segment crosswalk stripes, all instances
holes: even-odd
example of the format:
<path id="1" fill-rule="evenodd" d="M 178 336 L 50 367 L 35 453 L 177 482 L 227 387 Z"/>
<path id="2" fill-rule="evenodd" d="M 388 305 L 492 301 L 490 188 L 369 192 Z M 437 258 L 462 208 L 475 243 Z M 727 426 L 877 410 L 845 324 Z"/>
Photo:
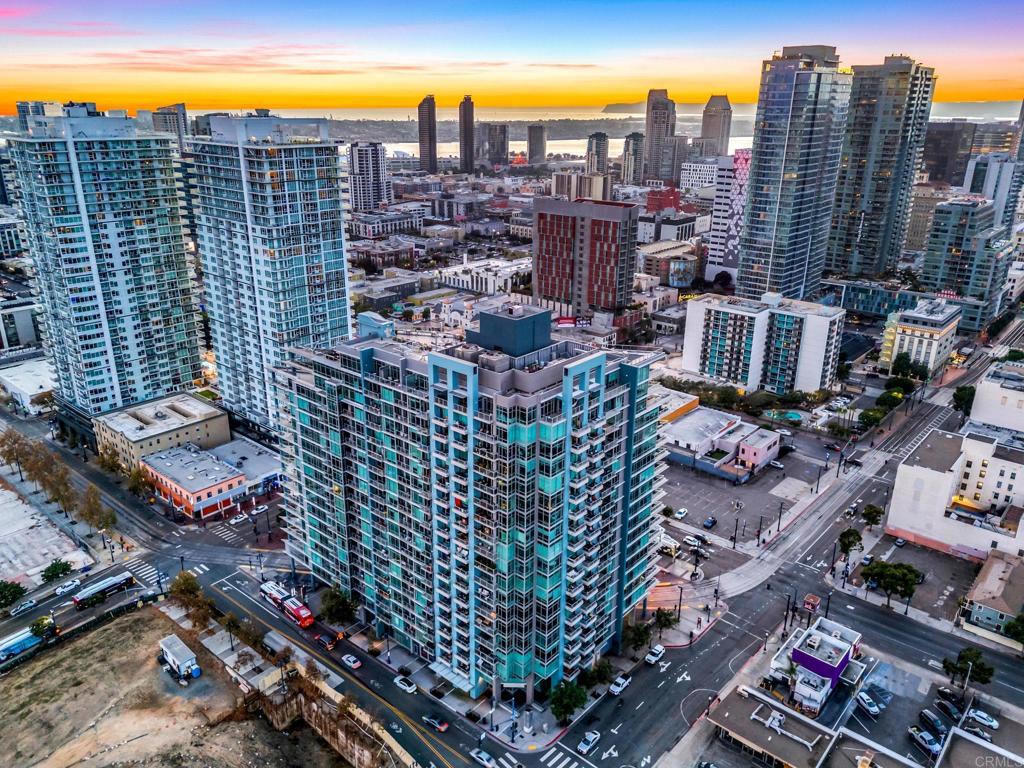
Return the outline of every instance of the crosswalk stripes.
<path id="1" fill-rule="evenodd" d="M 137 580 L 147 586 L 150 586 L 156 582 L 157 569 L 148 563 L 135 557 L 125 561 L 125 566 Z"/>
<path id="2" fill-rule="evenodd" d="M 229 542 L 233 542 L 237 541 L 241 538 L 237 532 L 227 526 L 219 526 L 210 530 L 213 534 Z"/>
<path id="3" fill-rule="evenodd" d="M 502 768 L 516 768 L 520 763 L 517 757 L 511 753 L 506 752 L 505 755 L 498 757 L 496 761 Z"/>
<path id="4" fill-rule="evenodd" d="M 548 768 L 580 768 L 580 762 L 573 759 L 573 754 L 560 751 L 556 749 L 551 749 L 544 753 L 540 758 L 541 762 Z M 518 761 L 509 755 L 512 760 L 513 765 L 505 768 L 513 768 Z M 500 757 L 497 762 L 502 762 Z"/>
<path id="5" fill-rule="evenodd" d="M 189 572 L 198 577 L 200 575 L 208 571 L 209 571 L 209 567 L 204 564 L 199 564 L 191 568 L 187 569 Z"/>

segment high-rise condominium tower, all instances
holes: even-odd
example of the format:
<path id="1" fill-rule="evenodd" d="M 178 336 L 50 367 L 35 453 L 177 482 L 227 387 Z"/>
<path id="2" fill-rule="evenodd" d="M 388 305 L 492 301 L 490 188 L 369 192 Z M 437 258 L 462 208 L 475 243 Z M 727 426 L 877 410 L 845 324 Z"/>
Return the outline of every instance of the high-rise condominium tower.
<path id="1" fill-rule="evenodd" d="M 88 417 L 192 385 L 200 373 L 198 316 L 193 294 L 193 278 L 188 268 L 176 178 L 174 140 L 165 135 L 139 132 L 133 119 L 85 116 L 85 109 L 67 108 L 67 116 L 36 118 L 27 135 L 11 139 L 30 250 L 35 261 L 47 355 L 55 371 L 60 412 L 87 429 Z"/>
<path id="2" fill-rule="evenodd" d="M 660 484 L 659 406 L 649 389 L 650 366 L 660 354 L 609 350 L 550 338 L 551 312 L 525 306 L 480 315 L 480 330 L 467 332 L 467 341 L 430 352 L 379 333 L 325 351 L 300 350 L 294 361 L 276 372 L 282 418 L 281 439 L 289 506 L 288 552 L 320 579 L 352 593 L 379 635 L 384 632 L 456 688 L 473 696 L 516 689 L 532 703 L 535 691 L 549 693 L 561 680 L 573 680 L 619 643 L 622 624 L 654 585 Z"/>
<path id="3" fill-rule="evenodd" d="M 702 119 L 701 139 L 706 142 L 710 142 L 712 146 L 705 144 L 703 151 L 704 156 L 713 155 L 725 156 L 729 154 L 729 143 L 731 131 L 732 108 L 727 95 L 712 95 L 703 110 Z"/>
<path id="4" fill-rule="evenodd" d="M 179 151 L 184 150 L 186 139 L 190 133 L 188 115 L 185 103 L 176 104 L 157 108 L 151 115 L 154 131 L 170 133 L 176 136 Z"/>
<path id="5" fill-rule="evenodd" d="M 651 89 L 648 95 L 646 110 L 644 161 L 644 182 L 648 179 L 660 179 L 671 182 L 673 178 L 672 168 L 665 169 L 663 161 L 666 139 L 675 134 L 676 114 L 674 101 L 669 98 L 666 89 Z M 667 169 L 669 178 L 664 178 Z M 674 175 L 678 174 L 677 167 Z"/>
<path id="6" fill-rule="evenodd" d="M 587 173 L 599 173 L 603 174 L 607 173 L 608 167 L 608 135 L 603 132 L 597 132 L 590 135 L 588 138 L 585 169 Z"/>
<path id="7" fill-rule="evenodd" d="M 921 161 L 934 87 L 934 70 L 904 56 L 888 56 L 881 65 L 854 65 L 850 105 L 832 219 L 827 265 L 829 271 L 852 275 L 876 275 L 895 265 L 904 247 L 910 214 L 912 190 Z"/>
<path id="8" fill-rule="evenodd" d="M 420 169 L 432 173 L 437 173 L 437 133 L 435 100 L 433 95 L 428 95 L 418 104 L 418 119 L 419 159 Z"/>
<path id="9" fill-rule="evenodd" d="M 994 209 L 993 213 L 995 226 L 1007 227 L 1008 232 L 1012 233 L 1016 213 L 1024 182 L 1024 162 L 1013 160 L 1009 154 L 1000 152 L 983 154 L 972 157 L 968 164 L 963 185 L 963 192 L 982 195 L 993 202 Z"/>
<path id="10" fill-rule="evenodd" d="M 825 264 L 838 169 L 846 125 L 851 76 L 839 71 L 839 59 L 833 46 L 796 46 L 783 48 L 782 53 L 763 63 L 749 176 L 749 191 L 742 234 L 737 288 L 739 295 L 757 300 L 767 291 L 798 299 L 816 294 Z"/>
<path id="11" fill-rule="evenodd" d="M 474 128 L 474 104 L 470 95 L 465 95 L 459 106 L 459 137 L 460 159 L 460 170 L 464 173 L 472 173 L 475 167 Z"/>
<path id="12" fill-rule="evenodd" d="M 486 157 L 489 167 L 508 165 L 509 151 L 508 124 L 486 124 Z"/>
<path id="13" fill-rule="evenodd" d="M 636 271 L 638 222 L 641 210 L 637 204 L 595 200 L 567 201 L 554 198 L 537 198 L 534 203 L 534 234 L 533 239 L 534 289 L 537 296 L 570 305 L 576 315 L 588 315 L 597 310 L 614 312 L 625 308 L 631 301 L 633 277 Z"/>
<path id="14" fill-rule="evenodd" d="M 529 164 L 540 164 L 546 161 L 547 153 L 546 149 L 547 133 L 547 128 L 543 125 L 530 125 L 528 128 L 528 147 L 527 152 Z"/>
<path id="15" fill-rule="evenodd" d="M 61 116 L 63 112 L 61 104 L 57 102 L 33 101 L 16 101 L 16 107 L 18 122 L 18 127 L 20 131 L 24 132 L 28 131 L 29 125 L 29 118 L 36 116 Z"/>
<path id="16" fill-rule="evenodd" d="M 356 141 L 347 147 L 349 172 L 350 207 L 353 212 L 361 212 L 377 210 L 392 203 L 394 199 L 391 184 L 387 174 L 386 148 L 379 142 L 370 142 Z"/>
<path id="17" fill-rule="evenodd" d="M 717 172 L 711 222 L 710 240 L 705 275 L 706 280 L 713 280 L 723 270 L 729 272 L 732 278 L 736 279 L 739 260 L 740 236 L 747 196 L 751 151 L 747 149 L 736 150 L 733 156 L 722 156 L 717 158 Z"/>
<path id="18" fill-rule="evenodd" d="M 622 169 L 621 180 L 625 184 L 639 185 L 643 183 L 644 147 L 644 134 L 637 132 L 632 132 L 625 137 L 622 160 Z"/>
<path id="19" fill-rule="evenodd" d="M 328 346 L 350 335 L 342 198 L 343 194 L 340 141 L 329 138 L 328 120 L 212 117 L 210 137 L 196 137 L 190 143 L 195 162 L 198 210 L 197 235 L 203 259 L 205 286 L 220 388 L 227 407 L 263 430 L 275 428 L 275 411 L 270 369 L 286 359 L 290 345 Z"/>

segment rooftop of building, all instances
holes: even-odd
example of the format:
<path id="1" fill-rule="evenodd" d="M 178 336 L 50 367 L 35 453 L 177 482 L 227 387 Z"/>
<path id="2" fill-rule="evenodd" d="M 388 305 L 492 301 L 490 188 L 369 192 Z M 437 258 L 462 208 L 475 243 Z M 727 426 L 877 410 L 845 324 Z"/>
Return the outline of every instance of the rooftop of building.
<path id="1" fill-rule="evenodd" d="M 993 383 L 1004 389 L 1016 391 L 1024 391 L 1024 364 L 1018 362 L 1005 361 L 996 363 L 990 367 L 985 376 L 983 381 Z"/>
<path id="2" fill-rule="evenodd" d="M 846 311 L 839 307 L 792 299 L 785 298 L 778 294 L 768 293 L 764 294 L 761 300 L 707 293 L 695 298 L 690 301 L 708 304 L 720 309 L 729 309 L 752 313 L 758 313 L 767 311 L 782 312 L 807 316 L 811 315 L 832 318 L 844 315 Z"/>
<path id="3" fill-rule="evenodd" d="M 217 408 L 204 399 L 185 393 L 177 393 L 95 416 L 94 420 L 134 442 L 145 440 L 161 434 L 193 425 L 212 418 L 225 415 L 224 411 Z"/>
<path id="4" fill-rule="evenodd" d="M 396 236 L 391 236 L 387 238 L 381 239 L 354 240 L 348 243 L 348 251 L 355 253 L 368 253 L 402 251 L 410 251 L 414 248 L 412 243 Z"/>
<path id="5" fill-rule="evenodd" d="M 281 469 L 281 460 L 278 453 L 245 437 L 238 437 L 225 444 L 209 449 L 209 453 L 226 465 L 244 473 L 249 482 L 256 482 L 279 473 Z"/>
<path id="6" fill-rule="evenodd" d="M 830 752 L 818 768 L 919 768 L 919 764 L 865 738 L 861 735 L 842 727 L 833 742 Z"/>
<path id="7" fill-rule="evenodd" d="M 416 207 L 403 210 L 371 211 L 367 212 L 356 212 L 352 214 L 353 219 L 357 221 L 366 223 L 379 222 L 383 222 L 395 220 L 406 220 L 424 209 Z"/>
<path id="8" fill-rule="evenodd" d="M 904 459 L 903 464 L 910 466 L 924 468 L 943 473 L 951 471 L 961 455 L 962 451 L 963 439 L 960 435 L 937 429 L 932 429 L 918 447 Z"/>
<path id="9" fill-rule="evenodd" d="M 945 324 L 950 323 L 961 315 L 962 311 L 961 307 L 947 302 L 940 298 L 920 300 L 915 308 L 902 311 L 900 315 L 900 320 L 905 323 L 913 323 L 917 321 L 923 321 L 932 324 Z"/>
<path id="10" fill-rule="evenodd" d="M 981 766 L 1004 766 L 1008 768 L 1024 765 L 1024 758 L 1021 754 L 982 740 L 972 735 L 966 733 L 955 727 L 945 743 L 936 768 L 959 768 Z M 1019 744 L 1015 747 L 1024 753 L 1024 748 Z"/>
<path id="11" fill-rule="evenodd" d="M 689 258 L 698 259 L 697 249 L 695 245 L 689 241 L 671 240 L 660 240 L 649 243 L 638 245 L 638 250 L 646 256 L 658 257 Z"/>
<path id="12" fill-rule="evenodd" d="M 665 433 L 672 443 L 678 443 L 679 447 L 694 445 L 706 440 L 716 438 L 725 434 L 736 427 L 744 423 L 740 417 L 735 415 L 702 406 L 695 409 L 675 420 L 665 428 Z M 756 429 L 755 425 L 750 425 L 752 429 Z"/>
<path id="13" fill-rule="evenodd" d="M 0 368 L 0 380 L 6 388 L 16 390 L 28 394 L 39 394 L 53 390 L 56 382 L 55 373 L 47 360 L 43 357 L 35 357 Z"/>
<path id="14" fill-rule="evenodd" d="M 798 650 L 811 656 L 832 667 L 837 667 L 844 659 L 851 648 L 850 644 L 840 637 L 836 637 L 820 629 L 813 627 L 806 630 L 794 650 Z"/>
<path id="15" fill-rule="evenodd" d="M 194 136 L 189 138 L 196 144 L 208 143 L 224 143 L 250 145 L 330 144 L 335 145 L 342 144 L 341 140 L 329 138 L 330 121 L 325 118 L 307 118 L 303 117 L 287 118 L 269 115 L 211 115 L 209 119 L 210 131 L 209 136 Z"/>
<path id="16" fill-rule="evenodd" d="M 833 740 L 833 732 L 775 700 L 751 688 L 741 686 L 728 693 L 711 711 L 708 720 L 747 744 L 770 755 L 783 764 L 799 768 L 816 768 Z"/>
<path id="17" fill-rule="evenodd" d="M 778 432 L 760 428 L 744 438 L 744 443 L 753 448 L 765 448 L 780 440 L 780 436 Z"/>
<path id="18" fill-rule="evenodd" d="M 1014 617 L 1024 609 L 1024 561 L 1019 557 L 993 549 L 984 563 L 967 596 L 968 600 L 988 607 Z"/>
<path id="19" fill-rule="evenodd" d="M 187 493 L 194 494 L 232 479 L 245 477 L 245 473 L 225 463 L 209 452 L 190 444 L 172 448 L 144 456 L 140 460 L 159 474 L 165 477 Z"/>

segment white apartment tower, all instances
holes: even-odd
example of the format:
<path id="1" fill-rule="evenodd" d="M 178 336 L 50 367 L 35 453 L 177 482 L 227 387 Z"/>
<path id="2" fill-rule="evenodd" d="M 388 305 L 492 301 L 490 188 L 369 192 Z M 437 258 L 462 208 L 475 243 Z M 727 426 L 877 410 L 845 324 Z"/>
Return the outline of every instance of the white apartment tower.
<path id="1" fill-rule="evenodd" d="M 350 205 L 353 212 L 362 212 L 378 210 L 393 203 L 394 199 L 391 185 L 387 175 L 386 148 L 379 142 L 356 141 L 347 147 L 349 170 Z"/>
<path id="2" fill-rule="evenodd" d="M 134 120 L 123 117 L 86 116 L 86 109 L 71 107 L 63 117 L 33 116 L 27 134 L 10 139 L 17 172 L 29 246 L 36 267 L 46 351 L 57 377 L 57 395 L 62 415 L 75 414 L 80 425 L 88 425 L 88 417 L 190 386 L 200 373 L 198 316 L 193 295 L 193 278 L 188 268 L 174 163 L 176 150 L 172 137 L 140 131 Z"/>
<path id="3" fill-rule="evenodd" d="M 211 329 L 220 387 L 225 403 L 235 414 L 262 429 L 275 429 L 275 408 L 270 369 L 286 360 L 286 349 L 294 345 L 326 347 L 350 336 L 342 198 L 343 192 L 340 141 L 329 138 L 327 119 L 239 118 L 212 116 L 210 137 L 196 137 L 189 145 L 194 156 L 197 197 L 197 235 L 203 258 Z"/>
<path id="4" fill-rule="evenodd" d="M 711 223 L 710 241 L 707 259 L 705 278 L 712 281 L 722 270 L 729 272 L 735 282 L 739 261 L 740 236 L 746 200 L 751 154 L 750 149 L 741 149 L 732 156 L 718 157 Z"/>

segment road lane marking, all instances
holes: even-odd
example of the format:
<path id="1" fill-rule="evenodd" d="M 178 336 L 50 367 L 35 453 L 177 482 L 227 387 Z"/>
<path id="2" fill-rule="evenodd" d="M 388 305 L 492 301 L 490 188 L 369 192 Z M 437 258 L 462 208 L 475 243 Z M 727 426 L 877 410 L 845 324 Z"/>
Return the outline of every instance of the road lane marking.
<path id="1" fill-rule="evenodd" d="M 646 701 L 642 701 L 635 707 L 635 711 L 639 710 L 643 705 L 645 702 Z"/>

